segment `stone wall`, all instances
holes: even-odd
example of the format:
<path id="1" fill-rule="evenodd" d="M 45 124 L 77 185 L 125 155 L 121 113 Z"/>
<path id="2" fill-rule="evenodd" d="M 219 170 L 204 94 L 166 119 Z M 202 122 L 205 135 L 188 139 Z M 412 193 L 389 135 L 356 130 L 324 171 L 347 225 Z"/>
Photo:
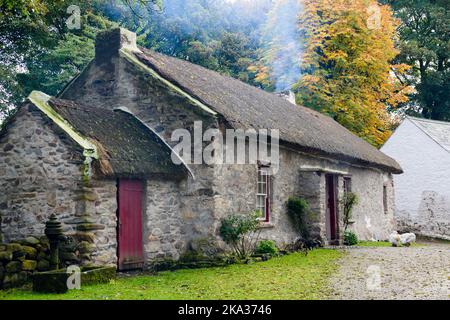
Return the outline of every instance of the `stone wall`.
<path id="1" fill-rule="evenodd" d="M 49 242 L 46 236 L 28 236 L 28 237 L 8 243 L 0 243 L 0 289 L 6 289 L 14 287 L 18 287 L 30 280 L 33 272 L 44 272 L 50 270 L 50 251 Z M 72 245 L 72 239 L 69 237 L 62 237 L 59 248 L 59 254 L 60 268 L 69 266 L 78 262 L 77 256 L 79 248 Z"/>
<path id="2" fill-rule="evenodd" d="M 186 241 L 183 229 L 184 225 L 183 218 L 180 212 L 180 191 L 178 182 L 151 179 L 146 182 L 146 193 L 144 223 L 144 233 L 143 235 L 146 266 L 150 267 L 159 261 L 170 260 L 178 260 L 180 256 L 186 249 Z"/>
<path id="3" fill-rule="evenodd" d="M 77 256 L 72 258 L 78 263 L 88 264 L 92 263 L 107 264 L 114 264 L 116 260 L 116 181 L 104 180 L 95 180 L 87 181 L 83 179 L 82 170 L 83 166 L 82 151 L 64 132 L 32 105 L 24 105 L 8 125 L 7 131 L 0 139 L 0 214 L 2 218 L 0 229 L 4 242 L 10 242 L 32 235 L 43 235 L 46 221 L 52 213 L 56 214 L 58 220 L 62 223 L 65 234 L 72 236 L 75 243 L 67 245 L 77 249 Z"/>
<path id="4" fill-rule="evenodd" d="M 398 211 L 396 218 L 399 232 L 403 233 L 406 232 L 413 232 L 423 236 L 450 240 L 450 220 L 449 216 L 450 208 L 450 203 L 446 196 L 433 191 L 424 191 L 422 195 L 422 201 L 420 204 L 419 209 L 420 215 L 411 215 L 405 211 Z"/>
<path id="5" fill-rule="evenodd" d="M 88 230 L 83 233 L 77 230 L 76 234 L 80 239 L 87 246 L 90 240 L 92 245 L 90 257 L 92 263 L 100 265 L 117 265 L 117 184 L 116 180 L 92 179 L 91 184 L 92 192 L 93 196 L 92 201 L 92 207 L 89 212 L 89 217 L 92 224 L 99 227 L 92 230 Z M 87 234 L 89 237 L 82 237 Z"/>
<path id="6" fill-rule="evenodd" d="M 354 208 L 353 215 L 354 224 L 350 226 L 350 230 L 354 231 L 361 240 L 387 240 L 390 233 L 396 229 L 396 224 L 394 216 L 395 206 L 395 201 L 392 175 L 387 174 L 376 170 L 370 170 L 353 167 L 351 167 L 350 172 L 352 179 L 352 191 L 357 194 L 359 202 Z M 387 187 L 387 212 L 384 211 L 383 198 L 383 186 Z"/>
<path id="7" fill-rule="evenodd" d="M 358 168 L 341 162 L 322 159 L 303 154 L 286 148 L 280 147 L 280 164 L 278 172 L 272 177 L 272 201 L 270 222 L 263 224 L 261 238 L 274 240 L 280 245 L 288 244 L 298 237 L 298 233 L 294 230 L 287 214 L 286 204 L 289 197 L 294 196 L 301 197 L 308 201 L 312 215 L 310 223 L 313 236 L 319 236 L 326 244 L 326 209 L 325 170 L 338 173 L 338 199 L 342 199 L 343 191 L 343 176 L 350 176 L 352 180 L 352 191 L 358 195 L 360 202 L 354 209 L 354 223 L 350 229 L 356 232 L 360 239 L 366 240 L 375 239 L 384 241 L 395 228 L 394 213 L 394 190 L 391 176 L 377 170 Z M 232 213 L 246 213 L 254 210 L 256 205 L 256 191 L 257 165 L 223 165 L 217 167 L 215 173 L 215 186 L 214 191 L 215 197 L 216 234 L 220 223 L 220 219 Z M 383 198 L 383 185 L 387 186 L 388 200 L 388 211 L 384 213 Z M 339 234 L 342 239 L 343 233 L 342 207 L 338 211 L 339 227 Z"/>
<path id="8" fill-rule="evenodd" d="M 0 213 L 2 217 L 2 230 L 4 241 L 16 240 L 30 235 L 43 234 L 44 224 L 52 212 L 56 214 L 59 221 L 64 223 L 65 232 L 73 231 L 72 225 L 65 223 L 70 221 L 77 210 L 79 193 L 77 191 L 82 187 L 82 159 L 80 155 L 83 150 L 77 148 L 52 122 L 41 114 L 34 106 L 28 105 L 20 109 L 13 122 L 9 124 L 5 135 L 0 138 L 0 199 Z"/>
<path id="9" fill-rule="evenodd" d="M 0 244 L 0 289 L 5 289 L 15 287 L 22 285 L 29 279 L 31 274 L 36 271 L 45 271 L 49 270 L 49 244 L 47 239 L 45 236 L 40 238 L 32 237 L 28 237 L 22 240 L 5 244 Z"/>

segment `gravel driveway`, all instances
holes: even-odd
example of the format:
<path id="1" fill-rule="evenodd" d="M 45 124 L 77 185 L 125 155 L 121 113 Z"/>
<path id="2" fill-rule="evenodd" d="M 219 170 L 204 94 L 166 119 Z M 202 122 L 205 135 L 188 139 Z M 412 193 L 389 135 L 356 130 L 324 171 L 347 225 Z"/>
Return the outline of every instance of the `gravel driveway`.
<path id="1" fill-rule="evenodd" d="M 331 299 L 445 299 L 450 300 L 450 245 L 433 243 L 418 247 L 363 247 L 347 249 L 348 254 L 340 261 L 341 267 L 337 274 L 331 278 L 330 283 L 332 290 Z"/>

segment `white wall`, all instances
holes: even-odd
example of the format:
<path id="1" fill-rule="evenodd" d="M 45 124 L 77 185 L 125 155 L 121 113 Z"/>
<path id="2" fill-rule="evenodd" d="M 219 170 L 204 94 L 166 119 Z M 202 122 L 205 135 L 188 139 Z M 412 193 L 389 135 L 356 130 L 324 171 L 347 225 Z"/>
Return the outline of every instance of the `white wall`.
<path id="1" fill-rule="evenodd" d="M 404 219 L 409 219 L 415 227 L 424 234 L 436 236 L 448 236 L 450 220 L 450 154 L 421 130 L 410 119 L 405 119 L 392 136 L 380 150 L 397 160 L 404 170 L 403 174 L 394 176 L 396 199 L 396 214 L 399 220 Z"/>

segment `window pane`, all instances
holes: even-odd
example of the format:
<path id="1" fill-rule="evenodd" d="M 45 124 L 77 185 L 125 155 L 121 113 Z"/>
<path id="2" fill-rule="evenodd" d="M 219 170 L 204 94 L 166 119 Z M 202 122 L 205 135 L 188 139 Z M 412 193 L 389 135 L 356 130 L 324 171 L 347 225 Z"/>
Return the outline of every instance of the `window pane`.
<path id="1" fill-rule="evenodd" d="M 258 183 L 258 193 L 261 194 L 266 194 L 266 185 L 263 183 Z"/>
<path id="2" fill-rule="evenodd" d="M 264 205 L 264 197 L 262 196 L 258 196 L 258 204 L 257 202 L 258 207 L 263 207 Z"/>
<path id="3" fill-rule="evenodd" d="M 347 177 L 345 178 L 344 179 L 344 192 L 347 193 L 351 192 L 351 178 Z"/>
<path id="4" fill-rule="evenodd" d="M 258 210 L 260 214 L 260 218 L 265 219 L 266 219 L 266 215 L 268 214 L 266 204 L 267 197 L 269 196 L 268 191 L 269 193 L 269 187 L 268 183 L 270 182 L 269 168 L 263 167 L 258 168 L 257 192 L 256 206 L 256 210 Z"/>
<path id="5" fill-rule="evenodd" d="M 259 217 L 264 217 L 264 208 L 258 208 L 257 210 L 259 213 Z"/>

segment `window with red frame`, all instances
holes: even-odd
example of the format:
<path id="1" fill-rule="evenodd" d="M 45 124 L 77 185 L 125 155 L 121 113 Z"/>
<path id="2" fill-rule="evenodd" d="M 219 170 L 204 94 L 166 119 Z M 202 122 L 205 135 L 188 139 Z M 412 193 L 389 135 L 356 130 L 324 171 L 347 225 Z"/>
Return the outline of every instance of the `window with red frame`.
<path id="1" fill-rule="evenodd" d="M 257 199 L 256 208 L 258 212 L 259 210 L 260 215 L 260 219 L 266 222 L 269 222 L 270 216 L 270 205 L 271 207 L 270 198 L 270 189 L 271 181 L 269 171 L 269 167 L 264 166 L 260 166 L 258 169 L 257 195 Z"/>

